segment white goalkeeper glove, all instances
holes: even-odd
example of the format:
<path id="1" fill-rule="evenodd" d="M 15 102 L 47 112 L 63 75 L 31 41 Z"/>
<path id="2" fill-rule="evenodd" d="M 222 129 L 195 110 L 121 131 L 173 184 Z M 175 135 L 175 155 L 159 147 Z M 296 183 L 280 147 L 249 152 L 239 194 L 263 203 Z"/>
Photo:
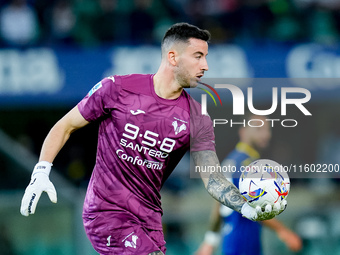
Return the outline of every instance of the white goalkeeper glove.
<path id="1" fill-rule="evenodd" d="M 241 211 L 242 216 L 249 219 L 253 221 L 258 221 L 267 220 L 273 218 L 281 213 L 286 209 L 287 205 L 287 202 L 288 201 L 284 200 L 280 202 L 282 203 L 277 202 L 274 206 L 268 205 L 267 205 L 262 209 L 259 205 L 255 208 L 251 207 L 247 202 L 242 206 Z"/>
<path id="2" fill-rule="evenodd" d="M 57 196 L 55 188 L 51 181 L 49 179 L 49 172 L 50 174 L 52 164 L 46 161 L 41 161 L 35 165 L 31 178 L 30 184 L 26 187 L 25 193 L 22 199 L 20 211 L 22 215 L 27 216 L 30 214 L 34 214 L 36 209 L 37 204 L 42 193 L 46 191 L 52 203 L 57 203 Z"/>

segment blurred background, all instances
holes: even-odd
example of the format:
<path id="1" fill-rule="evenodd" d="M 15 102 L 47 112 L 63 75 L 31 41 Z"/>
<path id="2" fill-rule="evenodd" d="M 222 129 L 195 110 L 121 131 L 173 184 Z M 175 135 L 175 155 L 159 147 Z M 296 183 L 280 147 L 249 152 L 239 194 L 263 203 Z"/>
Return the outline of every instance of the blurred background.
<path id="1" fill-rule="evenodd" d="M 43 140 L 54 123 L 79 102 L 94 85 L 105 76 L 116 74 L 141 73 L 156 73 L 160 60 L 160 41 L 167 28 L 176 22 L 188 22 L 209 30 L 212 35 L 208 56 L 209 70 L 205 77 L 218 78 L 321 78 L 317 81 L 302 85 L 311 92 L 313 98 L 305 105 L 313 116 L 304 116 L 296 107 L 288 108 L 286 119 L 296 119 L 299 125 L 294 128 L 284 128 L 278 125 L 273 128 L 273 137 L 270 148 L 263 156 L 277 161 L 282 164 L 309 164 L 316 163 L 339 164 L 340 152 L 340 85 L 337 81 L 340 76 L 340 0 L 104 0 L 0 0 L 0 255 L 38 255 L 72 254 L 85 255 L 96 254 L 84 234 L 81 217 L 82 205 L 87 185 L 95 160 L 98 124 L 90 125 L 74 133 L 55 161 L 51 178 L 58 192 L 58 204 L 51 204 L 45 193 L 39 202 L 36 213 L 28 218 L 21 216 L 19 210 L 22 196 L 29 181 L 31 172 L 37 160 Z M 340 224 L 337 218 L 340 211 L 339 182 L 337 172 L 323 178 L 295 178 L 291 180 L 291 192 L 288 198 L 288 208 L 279 218 L 303 237 L 304 249 L 298 254 L 340 254 Z M 209 225 L 209 216 L 213 201 L 204 188 L 200 179 L 189 177 L 190 158 L 187 154 L 165 185 L 162 193 L 164 214 L 163 220 L 168 254 L 193 254 L 200 244 Z M 222 160 L 234 147 L 238 140 L 237 127 L 219 126 L 215 128 L 218 157 Z M 292 254 L 270 230 L 263 230 L 264 255 Z M 268 109 L 271 103 L 271 96 L 260 97 L 256 102 L 258 108 Z M 232 100 L 224 102 L 222 111 L 226 113 L 225 119 L 232 119 Z M 283 119 L 278 109 L 272 116 Z M 214 106 L 212 102 L 208 101 L 210 110 Z"/>

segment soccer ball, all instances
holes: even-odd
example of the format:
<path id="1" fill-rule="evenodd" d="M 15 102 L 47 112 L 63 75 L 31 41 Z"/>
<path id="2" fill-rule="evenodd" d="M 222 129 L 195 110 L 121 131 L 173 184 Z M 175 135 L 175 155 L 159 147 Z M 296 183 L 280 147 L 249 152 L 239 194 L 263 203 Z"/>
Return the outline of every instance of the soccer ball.
<path id="1" fill-rule="evenodd" d="M 274 206 L 275 203 L 280 202 L 287 198 L 290 188 L 290 180 L 288 174 L 286 173 L 281 165 L 274 161 L 266 159 L 261 159 L 253 162 L 249 165 L 243 170 L 239 179 L 239 189 L 241 194 L 248 203 L 251 206 L 255 208 L 259 206 L 263 209 L 267 204 Z"/>

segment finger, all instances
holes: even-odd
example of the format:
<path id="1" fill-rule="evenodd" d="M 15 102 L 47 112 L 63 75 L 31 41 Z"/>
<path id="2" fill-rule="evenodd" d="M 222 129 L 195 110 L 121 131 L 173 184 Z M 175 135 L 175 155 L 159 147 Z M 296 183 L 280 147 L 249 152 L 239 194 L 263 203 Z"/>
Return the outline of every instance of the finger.
<path id="1" fill-rule="evenodd" d="M 259 215 L 262 215 L 263 214 L 262 209 L 260 206 L 256 206 L 255 211 L 256 209 L 256 213 Z"/>
<path id="2" fill-rule="evenodd" d="M 40 191 L 36 192 L 32 192 L 30 197 L 29 198 L 28 205 L 27 209 L 29 214 L 34 214 L 36 209 L 37 204 L 40 198 L 42 192 Z"/>
<path id="3" fill-rule="evenodd" d="M 275 203 L 273 207 L 273 211 L 276 215 L 277 214 L 281 211 L 281 204 L 279 203 Z"/>
<path id="4" fill-rule="evenodd" d="M 53 184 L 52 185 L 51 181 L 49 187 L 45 190 L 47 193 L 51 202 L 56 203 L 57 203 L 57 195 L 56 190 Z"/>
<path id="5" fill-rule="evenodd" d="M 29 195 L 25 192 L 24 196 L 23 197 L 21 202 L 20 213 L 24 216 L 29 216 L 28 209 L 28 204 L 29 198 L 28 200 Z"/>
<path id="6" fill-rule="evenodd" d="M 27 209 L 22 207 L 21 205 L 20 213 L 22 214 L 22 215 L 27 217 L 28 216 L 29 216 Z"/>
<path id="7" fill-rule="evenodd" d="M 268 203 L 265 207 L 265 211 L 264 209 L 265 213 L 271 213 L 272 211 L 272 206 L 269 204 Z"/>
<path id="8" fill-rule="evenodd" d="M 29 214 L 33 214 L 35 211 L 36 206 L 41 194 L 41 193 L 35 191 L 37 190 L 26 190 L 26 191 L 22 200 L 20 211 L 23 216 L 29 216 Z"/>
<path id="9" fill-rule="evenodd" d="M 24 216 L 29 216 L 29 205 L 33 194 L 35 190 L 34 183 L 36 182 L 36 178 L 32 179 L 31 179 L 29 184 L 26 189 L 24 195 L 22 199 L 20 210 L 20 213 Z"/>

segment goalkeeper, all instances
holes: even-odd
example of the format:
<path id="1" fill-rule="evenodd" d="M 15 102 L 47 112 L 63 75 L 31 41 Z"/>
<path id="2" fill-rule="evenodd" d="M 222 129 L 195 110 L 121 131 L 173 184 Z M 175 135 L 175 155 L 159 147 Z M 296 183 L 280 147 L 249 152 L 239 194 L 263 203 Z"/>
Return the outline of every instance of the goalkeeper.
<path id="1" fill-rule="evenodd" d="M 55 188 L 49 179 L 49 175 L 53 161 L 73 132 L 91 122 L 100 121 L 96 162 L 87 190 L 83 210 L 83 220 L 86 233 L 94 248 L 101 254 L 165 254 L 166 250 L 161 219 L 162 214 L 160 190 L 167 178 L 186 151 L 190 149 L 195 165 L 202 167 L 215 166 L 219 164 L 215 149 L 213 125 L 209 116 L 202 115 L 199 103 L 193 100 L 184 88 L 195 87 L 208 69 L 206 57 L 208 53 L 209 32 L 186 23 L 179 23 L 171 26 L 163 38 L 161 48 L 162 56 L 160 66 L 156 74 L 134 74 L 122 76 L 116 75 L 104 79 L 92 88 L 82 101 L 54 125 L 44 141 L 40 155 L 40 161 L 34 168 L 31 181 L 26 190 L 21 205 L 21 213 L 26 216 L 34 213 L 40 196 L 43 191 L 47 192 L 52 202 L 57 201 Z M 244 201 L 237 188 L 219 173 L 202 176 L 205 187 L 212 196 L 225 205 L 240 213 L 245 217 L 254 220 L 270 219 L 285 209 L 285 203 L 265 212 L 253 209 Z"/>

